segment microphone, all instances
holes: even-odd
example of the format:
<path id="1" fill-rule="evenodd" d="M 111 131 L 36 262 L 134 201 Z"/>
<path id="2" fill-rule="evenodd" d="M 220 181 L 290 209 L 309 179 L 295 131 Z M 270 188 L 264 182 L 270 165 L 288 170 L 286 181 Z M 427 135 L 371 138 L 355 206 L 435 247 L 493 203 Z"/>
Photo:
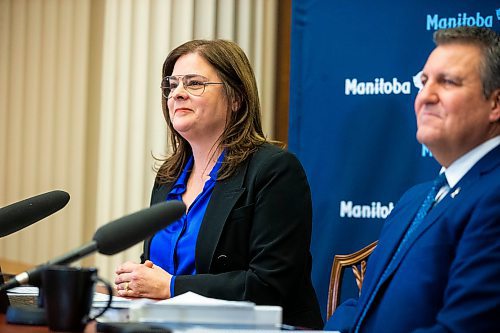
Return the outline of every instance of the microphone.
<path id="1" fill-rule="evenodd" d="M 122 251 L 141 241 L 167 226 L 181 217 L 185 211 L 186 207 L 182 201 L 173 200 L 156 204 L 150 207 L 110 222 L 100 227 L 95 233 L 92 241 L 68 253 L 47 262 L 28 271 L 18 274 L 0 287 L 0 291 L 10 289 L 25 284 L 39 285 L 41 280 L 41 274 L 48 266 L 55 265 L 65 265 L 82 258 L 96 251 L 102 254 L 108 255 L 112 255 Z"/>
<path id="2" fill-rule="evenodd" d="M 59 190 L 55 190 L 53 191 L 38 195 L 9 205 L 0 209 L 0 237 L 3 237 L 20 230 L 56 212 L 64 207 L 68 203 L 70 196 L 67 192 Z"/>

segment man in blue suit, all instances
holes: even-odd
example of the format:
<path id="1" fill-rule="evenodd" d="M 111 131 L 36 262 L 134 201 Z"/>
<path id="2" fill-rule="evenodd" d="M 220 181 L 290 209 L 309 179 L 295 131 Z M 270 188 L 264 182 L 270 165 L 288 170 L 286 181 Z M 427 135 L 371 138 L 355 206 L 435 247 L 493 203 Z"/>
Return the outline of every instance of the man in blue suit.
<path id="1" fill-rule="evenodd" d="M 447 180 L 444 184 L 427 183 L 415 186 L 404 194 L 385 223 L 376 249 L 370 257 L 359 301 L 350 300 L 340 306 L 327 323 L 326 328 L 352 332 L 468 332 L 500 332 L 500 36 L 490 29 L 473 27 L 460 27 L 437 31 L 434 35 L 436 47 L 430 55 L 422 71 L 422 88 L 414 101 L 418 128 L 416 138 L 428 147 L 437 161 L 443 166 L 441 172 Z"/>

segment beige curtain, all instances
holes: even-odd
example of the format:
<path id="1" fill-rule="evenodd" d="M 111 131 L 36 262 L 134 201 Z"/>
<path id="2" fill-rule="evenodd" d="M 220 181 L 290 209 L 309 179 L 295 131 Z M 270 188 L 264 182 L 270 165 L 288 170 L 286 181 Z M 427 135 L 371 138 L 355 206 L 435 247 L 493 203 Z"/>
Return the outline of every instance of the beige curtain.
<path id="1" fill-rule="evenodd" d="M 154 177 L 152 156 L 165 156 L 166 127 L 161 113 L 160 96 L 161 64 L 170 50 L 188 40 L 198 38 L 222 38 L 236 41 L 247 53 L 256 73 L 263 109 L 263 121 L 266 134 L 272 139 L 275 74 L 277 0 L 25 0 L 0 0 L 0 207 L 55 188 L 70 192 L 71 200 L 63 210 L 19 232 L 0 239 L 0 257 L 32 264 L 39 264 L 88 242 L 98 227 L 120 217 L 148 206 L 151 186 Z M 78 264 L 98 267 L 102 276 L 112 279 L 115 266 L 126 260 L 137 260 L 141 250 L 139 245 L 114 256 L 93 255 Z M 115 241 L 121 241 L 118 233 Z"/>

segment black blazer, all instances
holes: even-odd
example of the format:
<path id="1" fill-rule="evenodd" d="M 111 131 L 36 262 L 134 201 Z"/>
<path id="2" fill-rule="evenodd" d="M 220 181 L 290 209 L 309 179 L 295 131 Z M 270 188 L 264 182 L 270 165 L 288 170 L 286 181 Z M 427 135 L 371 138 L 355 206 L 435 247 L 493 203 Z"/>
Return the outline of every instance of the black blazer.
<path id="1" fill-rule="evenodd" d="M 175 295 L 190 291 L 209 297 L 231 300 L 246 300 L 262 305 L 279 305 L 283 307 L 283 320 L 285 324 L 322 329 L 323 324 L 317 299 L 311 280 L 311 260 L 310 250 L 312 212 L 311 195 L 306 175 L 299 161 L 294 155 L 271 144 L 265 144 L 239 167 L 234 175 L 227 179 L 216 183 L 201 225 L 196 245 L 195 254 L 196 275 L 185 275 L 177 276 L 175 282 Z M 155 184 L 152 193 L 151 204 L 164 201 L 174 183 L 161 185 Z M 149 258 L 150 238 L 144 242 L 143 261 Z"/>

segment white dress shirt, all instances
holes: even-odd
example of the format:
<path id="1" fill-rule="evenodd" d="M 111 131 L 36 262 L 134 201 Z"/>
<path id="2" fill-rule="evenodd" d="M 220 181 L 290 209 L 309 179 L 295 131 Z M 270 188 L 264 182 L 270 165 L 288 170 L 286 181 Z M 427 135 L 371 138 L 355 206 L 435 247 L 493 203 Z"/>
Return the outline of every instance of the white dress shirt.
<path id="1" fill-rule="evenodd" d="M 436 202 L 440 201 L 444 198 L 451 188 L 453 188 L 470 169 L 483 157 L 488 153 L 499 145 L 500 145 L 500 135 L 499 135 L 479 145 L 462 156 L 455 161 L 447 168 L 442 167 L 440 173 L 444 172 L 448 183 L 448 185 L 442 187 L 436 196 Z M 458 187 L 452 194 L 452 195 L 456 192 L 461 190 Z"/>

